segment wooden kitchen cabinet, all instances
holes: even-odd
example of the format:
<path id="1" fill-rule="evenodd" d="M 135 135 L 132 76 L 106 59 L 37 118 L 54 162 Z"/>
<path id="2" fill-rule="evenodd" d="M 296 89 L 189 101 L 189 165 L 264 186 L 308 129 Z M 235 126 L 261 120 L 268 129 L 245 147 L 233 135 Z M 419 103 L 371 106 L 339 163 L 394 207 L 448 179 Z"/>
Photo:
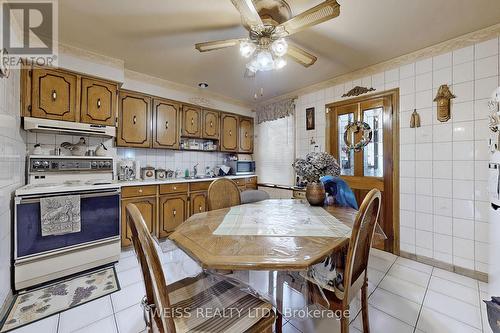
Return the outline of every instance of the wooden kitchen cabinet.
<path id="1" fill-rule="evenodd" d="M 219 112 L 217 111 L 205 109 L 203 111 L 203 133 L 202 137 L 207 139 L 211 139 L 218 140 L 219 138 Z"/>
<path id="2" fill-rule="evenodd" d="M 190 194 L 190 216 L 195 214 L 200 213 L 207 211 L 207 192 L 196 192 L 198 193 L 194 193 Z"/>
<path id="3" fill-rule="evenodd" d="M 77 117 L 78 97 L 77 98 L 78 87 L 78 79 L 76 74 L 50 69 L 34 68 L 30 71 L 31 81 L 31 105 L 29 108 L 29 115 L 33 117 L 67 121 L 76 121 Z"/>
<path id="4" fill-rule="evenodd" d="M 81 83 L 81 98 L 80 121 L 84 123 L 111 126 L 115 126 L 117 114 L 117 84 L 100 80 L 87 78 L 82 78 Z"/>
<path id="5" fill-rule="evenodd" d="M 153 148 L 166 148 L 177 149 L 179 146 L 179 120 L 180 104 L 176 102 L 164 99 L 154 99 L 153 104 Z"/>
<path id="6" fill-rule="evenodd" d="M 161 196 L 159 200 L 159 209 L 160 213 L 159 215 L 160 219 L 159 224 L 159 237 L 165 237 L 169 234 L 174 231 L 176 227 L 186 220 L 188 217 L 188 198 L 187 194 L 178 194 L 174 195 L 169 195 Z"/>
<path id="7" fill-rule="evenodd" d="M 154 232 L 154 227 L 156 224 L 156 214 L 157 216 L 156 204 L 157 196 L 150 196 L 148 197 L 139 197 L 128 199 L 122 200 L 121 205 L 121 247 L 127 247 L 132 245 L 132 236 L 131 231 L 127 223 L 127 219 L 126 208 L 127 204 L 132 203 L 136 205 L 144 219 L 144 220 L 149 231 L 152 233 Z"/>
<path id="8" fill-rule="evenodd" d="M 220 146 L 222 151 L 229 152 L 238 152 L 238 129 L 239 121 L 238 116 L 231 114 L 227 114 L 223 113 L 221 116 L 221 142 Z"/>
<path id="9" fill-rule="evenodd" d="M 118 146 L 131 147 L 151 147 L 151 108 L 152 98 L 146 95 L 136 93 L 121 91 L 119 98 L 119 113 L 118 132 L 116 141 Z"/>
<path id="10" fill-rule="evenodd" d="M 253 153 L 253 140 L 254 126 L 253 119 L 248 117 L 240 117 L 239 122 L 239 152 L 244 153 Z"/>
<path id="11" fill-rule="evenodd" d="M 186 137 L 201 138 L 202 136 L 202 111 L 200 107 L 188 105 L 183 105 L 182 110 L 182 136 Z"/>
<path id="12" fill-rule="evenodd" d="M 257 190 L 258 186 L 257 185 L 257 177 L 249 177 L 245 179 L 245 188 L 248 189 Z"/>

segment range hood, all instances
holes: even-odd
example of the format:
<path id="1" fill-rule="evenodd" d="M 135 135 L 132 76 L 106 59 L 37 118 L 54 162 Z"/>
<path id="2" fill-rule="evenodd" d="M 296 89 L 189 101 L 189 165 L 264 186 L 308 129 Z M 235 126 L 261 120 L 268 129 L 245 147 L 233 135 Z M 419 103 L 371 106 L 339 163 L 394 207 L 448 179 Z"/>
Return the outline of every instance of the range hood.
<path id="1" fill-rule="evenodd" d="M 29 117 L 24 117 L 23 120 L 25 130 L 29 131 L 58 133 L 76 135 L 84 135 L 104 137 L 116 137 L 116 128 L 110 126 L 98 125 L 64 121 L 53 120 Z"/>

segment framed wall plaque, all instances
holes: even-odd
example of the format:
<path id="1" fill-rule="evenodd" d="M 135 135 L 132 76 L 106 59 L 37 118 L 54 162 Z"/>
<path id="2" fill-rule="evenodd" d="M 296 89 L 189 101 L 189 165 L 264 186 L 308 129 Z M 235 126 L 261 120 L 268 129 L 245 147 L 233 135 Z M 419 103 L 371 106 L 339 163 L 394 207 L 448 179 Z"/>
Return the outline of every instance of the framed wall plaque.
<path id="1" fill-rule="evenodd" d="M 306 130 L 314 130 L 315 128 L 315 108 L 313 107 L 306 109 Z"/>

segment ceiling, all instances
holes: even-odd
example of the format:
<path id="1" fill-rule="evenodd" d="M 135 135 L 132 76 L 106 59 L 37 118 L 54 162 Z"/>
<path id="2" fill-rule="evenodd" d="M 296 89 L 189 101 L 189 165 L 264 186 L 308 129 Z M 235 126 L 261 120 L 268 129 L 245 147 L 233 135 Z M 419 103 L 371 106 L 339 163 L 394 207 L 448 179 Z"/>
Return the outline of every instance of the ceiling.
<path id="1" fill-rule="evenodd" d="M 264 94 L 258 102 L 267 99 L 426 47 L 500 22 L 500 0 L 337 0 L 341 5 L 341 13 L 339 17 L 294 35 L 291 39 L 320 58 L 312 67 L 305 68 L 291 61 L 281 71 L 259 73 L 255 79 L 243 78 L 246 61 L 240 55 L 237 47 L 204 53 L 200 53 L 194 49 L 194 43 L 221 39 L 247 37 L 247 32 L 240 24 L 240 16 L 229 0 L 65 0 L 59 2 L 59 36 L 60 42 L 124 60 L 125 68 L 194 87 L 200 82 L 207 82 L 211 91 L 249 103 L 254 102 L 253 96 L 262 86 Z M 293 13 L 298 14 L 322 1 L 288 0 Z"/>

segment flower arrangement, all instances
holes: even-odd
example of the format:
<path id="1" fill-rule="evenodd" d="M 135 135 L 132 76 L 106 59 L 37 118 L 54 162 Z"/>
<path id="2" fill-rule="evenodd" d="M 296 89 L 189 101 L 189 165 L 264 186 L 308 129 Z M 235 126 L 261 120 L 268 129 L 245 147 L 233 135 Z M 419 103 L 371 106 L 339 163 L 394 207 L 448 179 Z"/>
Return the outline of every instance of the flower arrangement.
<path id="1" fill-rule="evenodd" d="M 324 176 L 329 175 L 336 177 L 340 175 L 340 167 L 337 161 L 333 156 L 328 153 L 324 152 L 311 152 L 306 155 L 304 159 L 296 159 L 292 166 L 297 174 L 307 180 L 309 183 L 318 182 L 320 178 Z"/>

